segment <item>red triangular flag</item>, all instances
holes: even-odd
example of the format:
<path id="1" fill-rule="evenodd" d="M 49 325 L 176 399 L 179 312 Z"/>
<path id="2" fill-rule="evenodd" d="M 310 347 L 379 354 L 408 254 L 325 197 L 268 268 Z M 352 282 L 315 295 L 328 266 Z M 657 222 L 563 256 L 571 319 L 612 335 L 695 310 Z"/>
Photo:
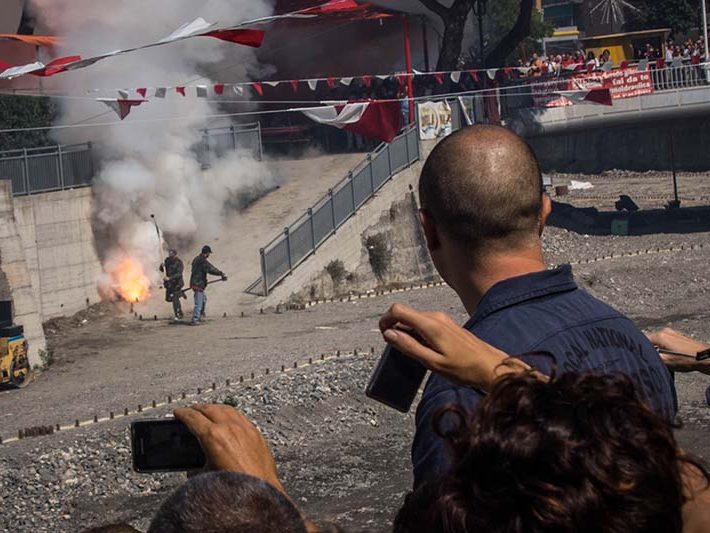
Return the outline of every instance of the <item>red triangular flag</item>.
<path id="1" fill-rule="evenodd" d="M 224 91 L 224 84 L 215 84 L 213 87 L 214 92 L 218 95 L 222 95 Z"/>
<path id="2" fill-rule="evenodd" d="M 148 100 L 111 99 L 107 99 L 103 98 L 97 100 L 103 103 L 115 111 L 122 121 L 129 114 L 132 107 L 138 106 Z"/>
<path id="3" fill-rule="evenodd" d="M 263 41 L 265 33 L 263 30 L 245 29 L 233 29 L 229 30 L 215 30 L 201 35 L 203 36 L 207 36 L 242 45 L 258 48 L 260 47 Z"/>
<path id="4" fill-rule="evenodd" d="M 186 97 L 186 88 L 183 86 L 178 86 L 177 88 L 176 86 L 176 91 L 184 97 L 185 95 Z"/>
<path id="5" fill-rule="evenodd" d="M 65 66 L 70 63 L 82 60 L 80 56 L 68 56 L 66 57 L 58 58 L 53 60 L 46 65 L 45 68 L 35 71 L 29 73 L 33 75 L 45 77 L 46 76 L 51 76 L 57 73 L 62 72 L 66 70 Z"/>
<path id="6" fill-rule="evenodd" d="M 477 71 L 473 70 L 472 69 L 469 73 L 473 81 L 478 82 L 479 80 L 479 79 Z"/>
<path id="7" fill-rule="evenodd" d="M 400 86 L 405 87 L 407 84 L 407 76 L 400 74 L 401 75 L 397 75 L 396 78 Z"/>
<path id="8" fill-rule="evenodd" d="M 354 102 L 343 105 L 308 108 L 301 110 L 305 115 L 317 122 L 354 132 L 364 136 L 386 142 L 391 142 L 397 134 L 401 128 L 403 119 L 400 104 L 397 100 L 388 102 Z"/>
<path id="9" fill-rule="evenodd" d="M 259 82 L 254 82 L 252 85 L 252 86 L 254 90 L 259 96 L 263 96 L 263 87 L 261 83 Z"/>
<path id="10" fill-rule="evenodd" d="M 333 88 L 334 87 L 336 83 L 336 79 L 333 77 L 328 77 L 326 80 L 327 84 L 329 88 Z"/>
<path id="11" fill-rule="evenodd" d="M 504 74 L 509 77 L 513 69 L 512 67 L 504 67 L 503 70 Z"/>
<path id="12" fill-rule="evenodd" d="M 434 75 L 435 79 L 438 84 L 443 84 L 443 77 L 442 73 L 434 73 Z"/>
<path id="13" fill-rule="evenodd" d="M 372 78 L 371 76 L 362 76 L 361 78 L 363 82 L 366 87 L 370 87 L 371 86 Z"/>
<path id="14" fill-rule="evenodd" d="M 147 93 L 147 88 L 140 88 L 136 89 L 136 92 L 141 95 L 142 98 L 145 98 Z"/>
<path id="15" fill-rule="evenodd" d="M 298 90 L 299 85 L 299 81 L 297 80 L 290 80 L 290 83 L 292 87 L 294 92 L 297 92 Z"/>

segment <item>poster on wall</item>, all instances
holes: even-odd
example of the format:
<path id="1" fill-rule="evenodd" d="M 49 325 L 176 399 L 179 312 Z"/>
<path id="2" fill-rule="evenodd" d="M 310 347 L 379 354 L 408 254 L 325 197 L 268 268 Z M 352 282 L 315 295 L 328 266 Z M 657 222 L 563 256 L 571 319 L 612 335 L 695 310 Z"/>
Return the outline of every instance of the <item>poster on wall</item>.
<path id="1" fill-rule="evenodd" d="M 421 140 L 432 140 L 437 138 L 444 137 L 452 133 L 452 115 L 450 105 L 445 101 L 440 102 L 423 102 L 418 104 L 419 126 L 419 136 Z"/>

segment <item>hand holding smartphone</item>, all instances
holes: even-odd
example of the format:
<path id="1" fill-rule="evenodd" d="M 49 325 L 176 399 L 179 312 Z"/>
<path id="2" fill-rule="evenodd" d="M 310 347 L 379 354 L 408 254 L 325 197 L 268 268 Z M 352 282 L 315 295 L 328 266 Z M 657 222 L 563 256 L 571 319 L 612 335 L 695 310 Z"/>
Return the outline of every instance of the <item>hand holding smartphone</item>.
<path id="1" fill-rule="evenodd" d="M 404 413 L 408 412 L 425 377 L 427 370 L 421 363 L 403 354 L 389 344 L 383 353 L 366 389 L 366 395 L 371 398 Z"/>
<path id="2" fill-rule="evenodd" d="M 200 469 L 206 465 L 206 458 L 198 440 L 181 421 L 174 419 L 161 419 L 159 420 L 139 420 L 131 423 L 131 436 L 133 467 L 135 471 L 142 473 L 181 471 Z"/>

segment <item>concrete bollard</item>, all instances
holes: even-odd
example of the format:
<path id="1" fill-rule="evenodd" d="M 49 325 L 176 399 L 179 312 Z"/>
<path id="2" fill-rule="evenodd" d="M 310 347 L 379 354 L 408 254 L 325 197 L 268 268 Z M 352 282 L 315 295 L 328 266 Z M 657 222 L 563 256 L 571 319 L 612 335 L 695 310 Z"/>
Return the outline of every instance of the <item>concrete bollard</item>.
<path id="1" fill-rule="evenodd" d="M 128 408 L 124 408 L 124 416 L 128 416 L 129 412 Z"/>
<path id="2" fill-rule="evenodd" d="M 78 428 L 80 425 L 80 423 L 78 419 L 76 419 L 75 422 L 74 426 Z"/>
<path id="3" fill-rule="evenodd" d="M 112 420 L 114 419 L 114 412 L 112 411 L 110 411 L 109 415 L 109 419 Z"/>

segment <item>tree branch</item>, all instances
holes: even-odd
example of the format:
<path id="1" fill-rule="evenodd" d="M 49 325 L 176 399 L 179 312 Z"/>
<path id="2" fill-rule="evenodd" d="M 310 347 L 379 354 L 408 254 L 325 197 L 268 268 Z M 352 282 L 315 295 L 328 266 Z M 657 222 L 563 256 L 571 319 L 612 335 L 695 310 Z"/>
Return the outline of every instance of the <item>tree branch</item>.
<path id="1" fill-rule="evenodd" d="M 500 67 L 521 42 L 530 35 L 531 25 L 531 20 L 534 7 L 534 0 L 521 0 L 519 13 L 515 24 L 504 38 L 486 55 L 485 62 L 486 67 L 491 68 Z"/>
<path id="2" fill-rule="evenodd" d="M 425 7 L 436 14 L 445 21 L 449 13 L 449 8 L 447 8 L 441 4 L 436 0 L 419 0 Z"/>

